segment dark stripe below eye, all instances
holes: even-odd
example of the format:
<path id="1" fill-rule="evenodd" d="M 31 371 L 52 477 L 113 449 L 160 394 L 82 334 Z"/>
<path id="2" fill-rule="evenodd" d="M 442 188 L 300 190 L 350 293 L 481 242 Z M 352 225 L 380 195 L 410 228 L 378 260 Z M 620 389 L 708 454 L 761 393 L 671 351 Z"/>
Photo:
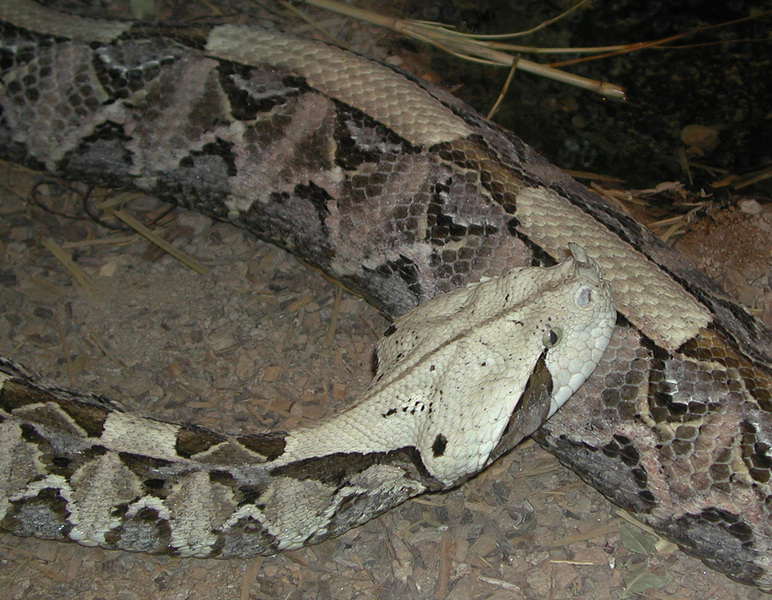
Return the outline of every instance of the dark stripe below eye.
<path id="1" fill-rule="evenodd" d="M 545 360 L 547 350 L 544 349 L 536 363 L 518 403 L 515 407 L 505 428 L 498 442 L 491 453 L 490 460 L 494 460 L 512 448 L 523 439 L 538 429 L 546 420 L 549 411 L 553 387 L 552 377 Z"/>

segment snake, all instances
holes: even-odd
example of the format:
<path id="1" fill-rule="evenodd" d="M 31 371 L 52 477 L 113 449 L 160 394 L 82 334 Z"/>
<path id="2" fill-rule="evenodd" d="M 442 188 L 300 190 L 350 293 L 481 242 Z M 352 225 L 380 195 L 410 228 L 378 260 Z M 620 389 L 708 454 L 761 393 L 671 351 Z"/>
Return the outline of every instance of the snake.
<path id="1" fill-rule="evenodd" d="M 230 435 L 187 424 L 167 423 L 124 411 L 113 401 L 44 381 L 9 358 L 0 360 L 0 528 L 13 533 L 131 551 L 222 557 L 272 553 L 336 536 L 414 495 L 459 485 L 532 432 L 535 439 L 604 495 L 710 566 L 744 583 L 772 592 L 772 527 L 770 520 L 772 460 L 772 334 L 734 299 L 618 207 L 580 185 L 523 143 L 447 93 L 407 73 L 337 47 L 254 25 L 149 23 L 95 19 L 52 10 L 29 0 L 1 0 L 0 5 L 0 156 L 43 172 L 98 185 L 135 189 L 243 228 L 290 251 L 359 294 L 393 321 L 376 350 L 378 365 L 372 385 L 351 409 L 307 429 Z"/>

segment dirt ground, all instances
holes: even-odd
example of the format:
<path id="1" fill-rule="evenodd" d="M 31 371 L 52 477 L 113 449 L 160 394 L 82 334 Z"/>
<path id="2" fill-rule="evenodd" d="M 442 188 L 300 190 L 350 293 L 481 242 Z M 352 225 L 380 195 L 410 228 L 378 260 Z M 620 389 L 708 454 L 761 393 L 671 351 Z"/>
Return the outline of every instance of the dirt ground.
<path id="1" fill-rule="evenodd" d="M 245 432 L 277 426 L 287 428 L 313 421 L 352 402 L 369 382 L 371 349 L 388 323 L 371 307 L 305 268 L 290 256 L 234 228 L 176 208 L 154 227 L 179 249 L 201 261 L 209 271 L 200 276 L 130 231 L 111 232 L 82 217 L 82 187 L 72 192 L 55 180 L 8 165 L 0 167 L 0 353 L 62 384 L 98 392 L 146 414 L 162 419 L 192 422 L 222 431 Z M 535 444 L 528 441 L 480 476 L 449 493 L 418 498 L 353 531 L 321 545 L 273 557 L 223 561 L 138 555 L 0 535 L 0 598 L 104 600 L 179 599 L 226 600 L 319 599 L 549 599 L 664 598 L 680 600 L 737 600 L 769 597 L 759 591 L 734 582 L 645 531 Z M 678 244 L 684 252 L 772 325 L 772 207 L 750 200 L 699 218 Z M 137 198 L 128 209 L 144 221 L 163 213 L 166 207 L 153 199 Z M 78 283 L 50 250 L 52 240 L 89 278 Z"/>

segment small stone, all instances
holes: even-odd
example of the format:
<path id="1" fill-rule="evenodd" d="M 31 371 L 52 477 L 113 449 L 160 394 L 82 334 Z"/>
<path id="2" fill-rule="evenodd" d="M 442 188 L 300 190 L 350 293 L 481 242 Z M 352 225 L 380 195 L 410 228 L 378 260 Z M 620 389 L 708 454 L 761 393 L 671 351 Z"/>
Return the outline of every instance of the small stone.
<path id="1" fill-rule="evenodd" d="M 751 199 L 743 199 L 738 202 L 738 207 L 741 212 L 746 214 L 753 215 L 760 214 L 763 212 L 763 208 L 760 203 L 755 200 Z"/>

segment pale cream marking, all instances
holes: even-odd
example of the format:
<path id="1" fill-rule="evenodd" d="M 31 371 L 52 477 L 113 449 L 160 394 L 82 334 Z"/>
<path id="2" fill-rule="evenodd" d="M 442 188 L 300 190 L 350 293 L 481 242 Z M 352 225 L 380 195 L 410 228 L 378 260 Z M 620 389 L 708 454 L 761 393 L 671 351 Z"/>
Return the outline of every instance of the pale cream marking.
<path id="1" fill-rule="evenodd" d="M 246 504 L 236 509 L 223 524 L 221 528 L 223 532 L 226 531 L 237 525 L 240 519 L 245 518 L 251 518 L 262 525 L 265 521 L 265 516 L 263 512 L 253 504 Z"/>
<path id="2" fill-rule="evenodd" d="M 64 424 L 72 429 L 72 433 L 84 438 L 88 435 L 87 431 L 82 427 L 78 423 L 70 414 L 65 411 L 59 403 L 50 401 L 48 402 L 39 402 L 22 406 L 13 411 L 13 417 L 23 420 L 28 417 L 33 423 L 38 420 L 34 417 L 40 410 L 44 410 L 54 415 Z"/>
<path id="3" fill-rule="evenodd" d="M 66 491 L 71 491 L 68 482 L 64 477 L 57 475 L 47 475 L 42 479 L 30 482 L 24 489 L 11 496 L 10 499 L 13 501 L 23 500 L 37 496 L 42 490 L 51 488 Z M 69 496 L 62 495 L 69 501 Z"/>
<path id="4" fill-rule="evenodd" d="M 123 520 L 127 521 L 136 516 L 139 512 L 145 508 L 156 511 L 160 520 L 170 521 L 171 517 L 171 511 L 164 504 L 163 500 L 155 496 L 148 495 L 140 498 L 128 506 Z"/>
<path id="5" fill-rule="evenodd" d="M 264 527 L 278 542 L 278 550 L 289 550 L 302 547 L 311 535 L 323 533 L 328 529 L 338 505 L 329 501 L 335 493 L 335 488 L 312 479 L 301 481 L 293 478 L 277 477 L 273 481 L 268 491 L 260 500 L 266 504 Z"/>
<path id="6" fill-rule="evenodd" d="M 533 242 L 544 247 L 554 258 L 559 258 L 570 241 L 583 245 L 590 257 L 596 260 L 612 290 L 615 303 L 622 314 L 657 344 L 674 351 L 712 321 L 711 312 L 654 263 L 627 243 L 615 236 L 588 214 L 559 197 L 555 192 L 542 188 L 528 187 L 521 190 L 516 197 L 517 216 L 521 228 Z"/>
<path id="7" fill-rule="evenodd" d="M 468 136 L 473 132 L 466 123 L 412 81 L 376 62 L 321 43 L 288 36 L 281 33 L 247 26 L 229 24 L 215 27 L 210 33 L 205 51 L 211 56 L 254 66 L 272 66 L 287 69 L 305 78 L 309 85 L 323 93 L 352 106 L 375 118 L 415 146 L 428 146 L 443 142 L 448 142 Z"/>
<path id="8" fill-rule="evenodd" d="M 100 441 L 102 445 L 116 452 L 128 452 L 178 462 L 182 460 L 176 450 L 176 442 L 179 426 L 119 412 L 110 412 L 106 418 Z"/>
<path id="9" fill-rule="evenodd" d="M 193 556 L 209 554 L 218 537 L 212 531 L 219 521 L 232 511 L 232 494 L 223 486 L 214 484 L 210 481 L 208 471 L 195 471 L 184 477 L 178 482 L 165 502 L 173 513 L 170 546 L 179 550 L 180 556 Z"/>
<path id="10" fill-rule="evenodd" d="M 84 464 L 74 473 L 70 480 L 73 488 L 73 504 L 69 507 L 71 514 L 68 520 L 74 527 L 68 537 L 87 545 L 106 543 L 105 533 L 120 526 L 123 519 L 120 515 L 112 514 L 116 505 L 133 499 L 140 493 L 141 489 L 136 477 L 123 463 L 117 453 L 109 452 Z"/>

